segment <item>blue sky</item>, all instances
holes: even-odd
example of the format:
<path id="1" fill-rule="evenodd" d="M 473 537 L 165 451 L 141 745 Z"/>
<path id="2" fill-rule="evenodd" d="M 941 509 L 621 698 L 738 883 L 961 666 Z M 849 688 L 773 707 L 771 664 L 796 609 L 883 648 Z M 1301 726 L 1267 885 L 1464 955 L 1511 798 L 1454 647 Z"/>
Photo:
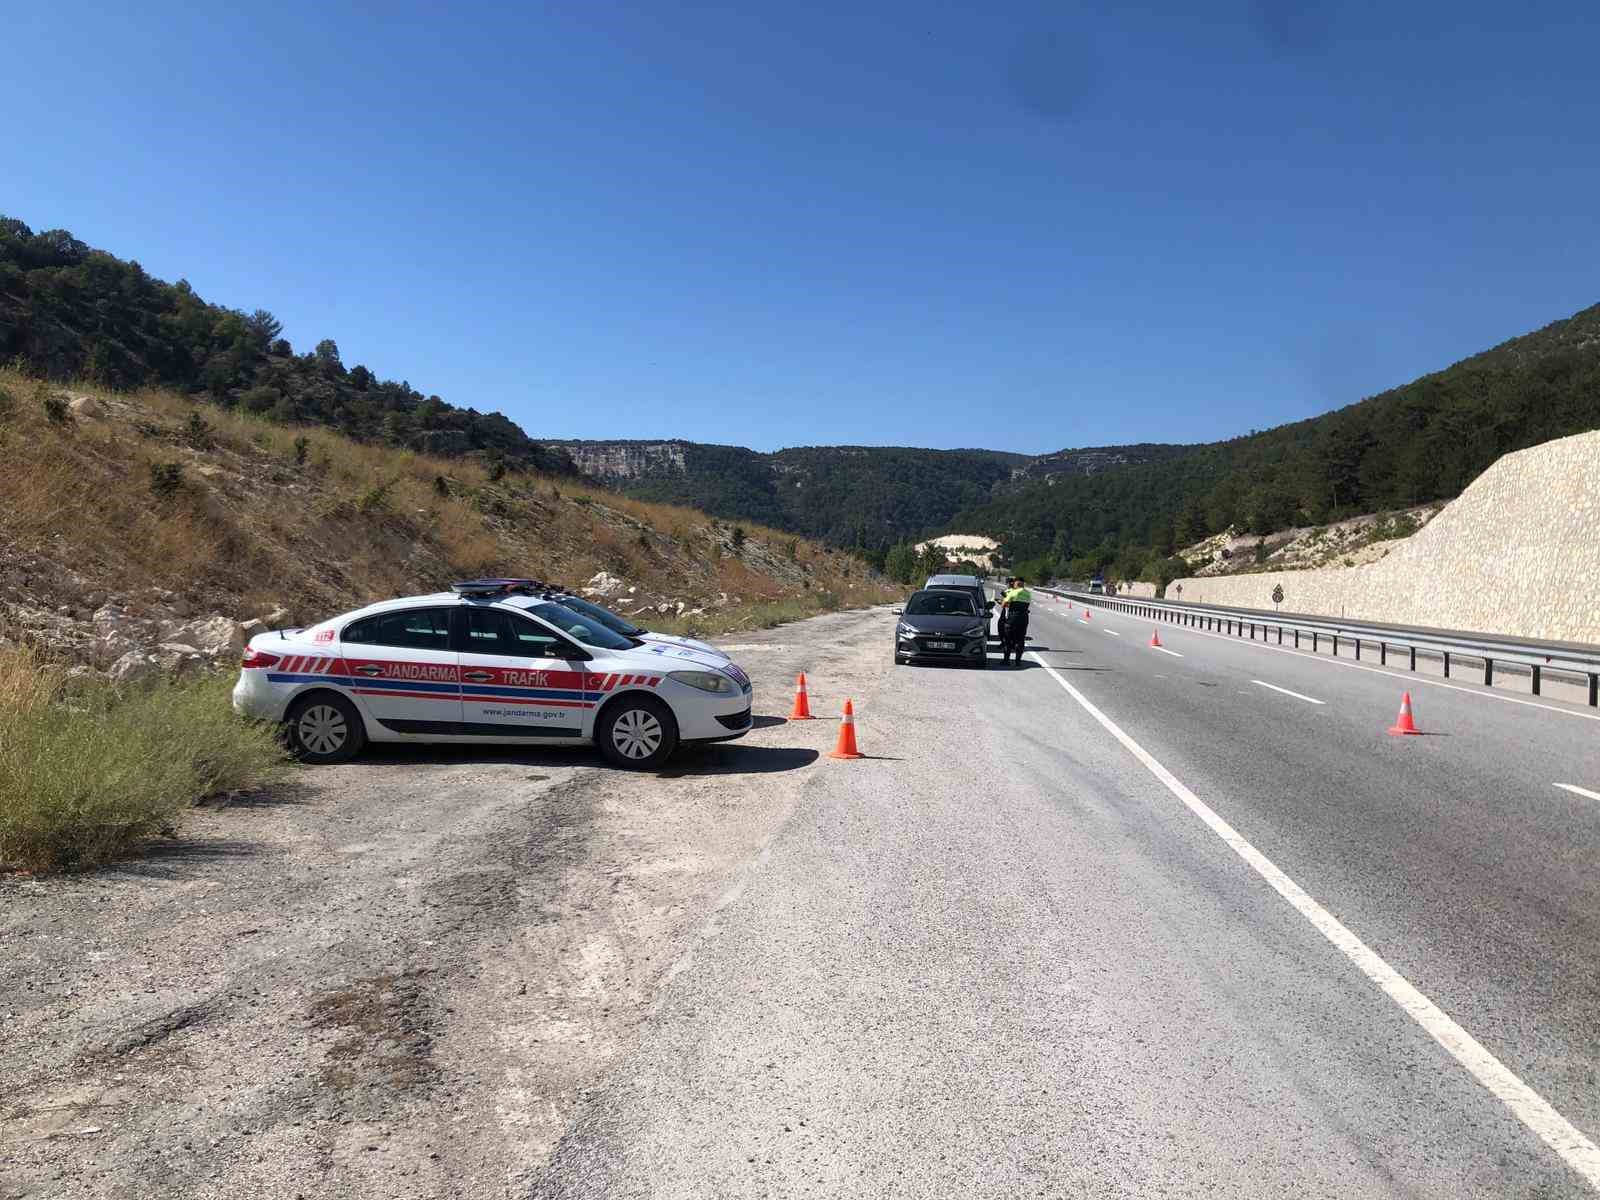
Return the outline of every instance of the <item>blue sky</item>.
<path id="1" fill-rule="evenodd" d="M 157 1 L 139 6 L 11 5 L 1 86 L 0 212 L 75 234 L 230 307 L 272 309 L 299 350 L 333 336 L 345 358 L 461 405 L 506 412 L 538 437 L 683 437 L 760 447 L 851 442 L 1051 451 L 1065 446 L 1225 437 L 1344 405 L 1600 300 L 1600 8 L 1591 3 L 1286 3 L 1264 0 L 1106 5 L 917 2 L 676 4 L 198 6 Z"/>

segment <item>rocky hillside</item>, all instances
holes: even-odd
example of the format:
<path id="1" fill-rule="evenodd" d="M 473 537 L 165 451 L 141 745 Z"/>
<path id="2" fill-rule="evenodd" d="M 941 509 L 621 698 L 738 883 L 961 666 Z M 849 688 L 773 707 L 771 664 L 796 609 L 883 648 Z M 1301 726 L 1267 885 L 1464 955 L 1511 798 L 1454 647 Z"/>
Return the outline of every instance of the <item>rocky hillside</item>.
<path id="1" fill-rule="evenodd" d="M 118 393 L 76 386 L 68 389 L 0 370 L 0 640 L 34 643 L 92 669 L 130 676 L 232 655 L 250 629 L 307 622 L 375 599 L 433 589 L 467 575 L 510 574 L 594 587 L 622 612 L 709 632 L 887 598 L 881 580 L 859 559 L 765 527 L 733 525 L 685 508 L 636 500 L 562 479 L 354 442 L 324 428 L 286 426 L 239 411 L 223 411 L 164 390 Z"/>
<path id="2" fill-rule="evenodd" d="M 1382 560 L 1356 566 L 1222 576 L 1191 576 L 1175 581 L 1183 600 L 1271 610 L 1273 589 L 1281 586 L 1283 611 L 1600 645 L 1600 612 L 1592 582 L 1600 572 L 1600 431 L 1555 440 L 1502 457 L 1415 534 L 1400 540 Z"/>
<path id="3" fill-rule="evenodd" d="M 1235 526 L 1176 552 L 1194 575 L 1203 577 L 1268 571 L 1305 570 L 1336 566 L 1355 566 L 1380 560 L 1442 511 L 1442 502 L 1406 509 L 1359 516 L 1321 526 L 1297 527 L 1266 535 L 1245 533 Z"/>

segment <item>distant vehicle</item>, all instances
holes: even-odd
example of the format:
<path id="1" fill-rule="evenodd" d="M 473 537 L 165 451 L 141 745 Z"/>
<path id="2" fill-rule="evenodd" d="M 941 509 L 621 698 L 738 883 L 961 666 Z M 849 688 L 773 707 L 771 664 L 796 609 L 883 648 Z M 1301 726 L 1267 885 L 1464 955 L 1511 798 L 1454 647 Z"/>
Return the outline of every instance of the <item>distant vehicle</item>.
<path id="1" fill-rule="evenodd" d="M 935 588 L 912 593 L 902 609 L 894 610 L 899 619 L 896 626 L 894 654 L 896 665 L 919 661 L 940 661 L 965 664 L 981 670 L 987 666 L 988 623 L 969 592 L 955 588 Z"/>
<path id="2" fill-rule="evenodd" d="M 951 574 L 934 574 L 926 580 L 923 591 L 956 591 L 968 596 L 973 602 L 976 612 L 986 620 L 993 610 L 993 604 L 989 599 L 984 583 L 975 576 Z"/>
<path id="3" fill-rule="evenodd" d="M 659 768 L 681 744 L 727 741 L 744 736 L 752 726 L 749 676 L 725 657 L 682 645 L 643 642 L 615 632 L 602 622 L 544 597 L 542 586 L 526 580 L 475 580 L 455 584 L 449 592 L 384 601 L 304 628 L 255 635 L 247 647 L 233 696 L 234 709 L 252 718 L 284 724 L 291 748 L 307 763 L 337 763 L 353 758 L 369 740 L 564 745 L 595 744 L 612 763 L 633 768 Z"/>
<path id="4" fill-rule="evenodd" d="M 1092 594 L 1104 594 L 1106 590 L 1104 578 L 1100 575 L 1096 575 L 1090 579 L 1089 589 Z"/>

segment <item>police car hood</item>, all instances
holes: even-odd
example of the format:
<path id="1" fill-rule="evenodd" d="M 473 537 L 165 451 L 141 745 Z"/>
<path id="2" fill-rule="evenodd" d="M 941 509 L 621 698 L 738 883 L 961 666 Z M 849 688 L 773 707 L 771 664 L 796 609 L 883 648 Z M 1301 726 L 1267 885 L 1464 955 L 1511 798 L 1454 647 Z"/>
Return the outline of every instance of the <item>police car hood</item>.
<path id="1" fill-rule="evenodd" d="M 638 664 L 640 668 L 664 673 L 677 670 L 703 670 L 726 675 L 743 687 L 749 687 L 749 677 L 728 659 L 715 652 L 708 653 L 687 645 L 663 642 L 648 642 L 641 646 L 625 651 L 612 652 L 616 658 Z"/>
<path id="2" fill-rule="evenodd" d="M 639 636 L 647 644 L 658 643 L 674 647 L 684 647 L 692 649 L 703 654 L 708 654 L 724 662 L 729 661 L 730 657 L 706 643 L 677 635 L 648 631 Z"/>

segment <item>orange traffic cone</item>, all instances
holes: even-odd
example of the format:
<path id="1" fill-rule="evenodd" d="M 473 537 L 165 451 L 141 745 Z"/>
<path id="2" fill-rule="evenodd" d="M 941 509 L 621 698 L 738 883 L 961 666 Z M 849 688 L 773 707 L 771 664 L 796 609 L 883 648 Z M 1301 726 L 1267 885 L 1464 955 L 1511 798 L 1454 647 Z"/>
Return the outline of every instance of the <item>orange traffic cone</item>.
<path id="1" fill-rule="evenodd" d="M 1150 641 L 1149 646 L 1153 648 L 1162 648 L 1162 644 L 1159 638 L 1159 630 L 1153 629 Z"/>
<path id="2" fill-rule="evenodd" d="M 793 708 L 789 716 L 789 720 L 810 720 L 814 718 L 809 709 L 807 687 L 805 674 L 801 672 L 798 676 L 794 703 Z"/>
<path id="3" fill-rule="evenodd" d="M 853 759 L 866 757 L 857 749 L 854 725 L 853 704 L 848 698 L 844 705 L 842 721 L 836 746 L 829 756 L 840 759 Z"/>
<path id="4" fill-rule="evenodd" d="M 1422 732 L 1417 728 L 1414 722 L 1410 695 L 1408 691 L 1403 694 L 1400 710 L 1396 723 L 1386 731 L 1391 735 L 1418 735 Z"/>
<path id="5" fill-rule="evenodd" d="M 1090 609 L 1086 607 L 1084 612 L 1083 621 L 1089 621 L 1090 619 L 1091 613 Z"/>

